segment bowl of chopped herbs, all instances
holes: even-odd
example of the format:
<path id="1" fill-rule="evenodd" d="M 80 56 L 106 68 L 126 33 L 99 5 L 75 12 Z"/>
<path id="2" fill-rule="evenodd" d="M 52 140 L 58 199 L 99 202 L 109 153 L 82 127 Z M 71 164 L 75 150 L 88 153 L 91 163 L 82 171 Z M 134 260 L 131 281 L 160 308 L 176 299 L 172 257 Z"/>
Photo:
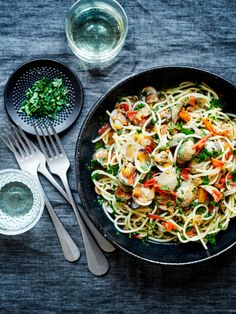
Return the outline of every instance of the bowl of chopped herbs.
<path id="1" fill-rule="evenodd" d="M 63 131 L 71 125 L 78 117 L 82 108 L 83 100 L 83 89 L 80 81 L 76 74 L 67 66 L 60 62 L 50 59 L 37 59 L 25 63 L 16 69 L 10 77 L 5 87 L 4 95 L 5 107 L 8 115 L 13 122 L 21 127 L 25 131 L 35 135 L 34 124 L 40 119 L 42 125 L 47 125 L 49 119 L 58 133 Z"/>

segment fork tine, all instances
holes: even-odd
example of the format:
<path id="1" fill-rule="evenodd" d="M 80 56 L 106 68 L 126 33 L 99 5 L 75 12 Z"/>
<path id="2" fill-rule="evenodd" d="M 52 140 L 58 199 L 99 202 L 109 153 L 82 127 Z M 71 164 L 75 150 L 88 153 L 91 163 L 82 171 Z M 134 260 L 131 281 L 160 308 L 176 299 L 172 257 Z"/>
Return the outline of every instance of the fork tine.
<path id="1" fill-rule="evenodd" d="M 23 135 L 20 134 L 20 129 L 14 126 L 12 126 L 12 129 L 13 131 L 11 135 L 14 139 L 16 144 L 17 144 L 17 148 L 22 151 L 23 148 L 23 150 L 25 155 L 27 156 L 33 153 L 30 147 L 25 139 Z M 17 140 L 16 138 L 17 136 Z"/>
<path id="2" fill-rule="evenodd" d="M 55 142 L 52 137 L 50 133 L 47 125 L 45 125 L 45 128 L 47 132 L 48 137 L 50 141 L 56 155 L 60 155 L 60 153 L 57 147 Z"/>
<path id="3" fill-rule="evenodd" d="M 52 131 L 53 131 L 53 134 L 60 149 L 63 154 L 66 154 L 65 150 L 59 137 L 55 130 L 55 129 L 53 125 L 49 119 L 48 122 Z"/>
<path id="4" fill-rule="evenodd" d="M 17 131 L 15 132 L 18 133 L 19 137 L 20 135 L 22 139 L 23 138 L 25 142 L 28 147 L 28 151 L 29 149 L 32 155 L 33 152 L 34 154 L 36 150 L 35 149 L 32 142 L 28 139 L 24 132 L 21 128 L 13 126 L 15 127 L 13 128 Z"/>
<path id="5" fill-rule="evenodd" d="M 9 146 L 11 151 L 12 151 L 16 158 L 20 159 L 24 157 L 25 155 L 24 151 L 23 151 L 15 137 L 11 132 L 10 134 L 10 128 L 8 129 L 6 128 L 5 130 L 8 141 Z"/>
<path id="6" fill-rule="evenodd" d="M 43 137 L 44 137 L 44 134 L 42 129 L 38 124 L 36 127 L 35 123 L 33 126 L 35 131 L 36 136 L 40 147 L 42 151 L 46 158 L 49 158 L 49 153 L 48 155 L 46 148 L 45 150 L 45 145 L 43 143 L 43 141 L 42 141 L 40 136 L 39 135 L 37 127 L 38 128 L 39 128 Z M 50 149 L 49 152 L 51 155 Z M 47 143 L 46 144 L 47 146 Z"/>
<path id="7" fill-rule="evenodd" d="M 46 146 L 49 153 L 48 155 L 47 153 L 48 157 L 53 157 L 54 155 L 54 154 L 49 143 L 49 142 L 43 129 L 40 125 L 39 128 L 41 132 L 42 136 L 44 140 L 44 142 Z M 43 148 L 44 146 L 44 151 L 45 149 L 45 147 L 42 141 L 41 141 L 42 143 Z"/>

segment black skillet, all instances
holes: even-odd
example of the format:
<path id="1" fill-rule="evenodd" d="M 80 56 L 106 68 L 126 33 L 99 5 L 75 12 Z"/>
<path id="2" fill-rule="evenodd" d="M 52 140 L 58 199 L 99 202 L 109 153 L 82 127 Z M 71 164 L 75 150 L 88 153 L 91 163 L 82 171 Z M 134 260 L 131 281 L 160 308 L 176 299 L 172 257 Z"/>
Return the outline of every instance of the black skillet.
<path id="1" fill-rule="evenodd" d="M 154 86 L 157 90 L 162 88 L 174 86 L 183 81 L 204 82 L 214 89 L 218 94 L 223 95 L 224 107 L 225 112 L 236 113 L 235 98 L 236 100 L 236 89 L 233 84 L 219 76 L 199 69 L 186 67 L 162 67 L 160 68 L 154 68 L 129 77 L 120 82 L 112 88 L 103 96 L 102 96 L 89 113 L 83 124 L 78 137 L 76 149 L 76 172 L 78 191 L 84 208 L 94 224 L 106 238 L 117 247 L 138 258 L 155 263 L 177 265 L 194 263 L 209 259 L 227 250 L 236 243 L 236 219 L 231 221 L 227 230 L 219 233 L 217 236 L 217 245 L 209 245 L 207 251 L 198 243 L 178 244 L 160 244 L 148 243 L 148 246 L 139 240 L 131 238 L 124 234 L 118 233 L 116 229 L 103 212 L 102 208 L 98 203 L 93 183 L 90 178 L 90 171 L 88 167 L 90 161 L 94 150 L 91 140 L 95 138 L 100 125 L 98 117 L 104 116 L 106 110 L 112 110 L 119 95 L 132 95 L 137 94 L 139 90 L 148 85 Z"/>

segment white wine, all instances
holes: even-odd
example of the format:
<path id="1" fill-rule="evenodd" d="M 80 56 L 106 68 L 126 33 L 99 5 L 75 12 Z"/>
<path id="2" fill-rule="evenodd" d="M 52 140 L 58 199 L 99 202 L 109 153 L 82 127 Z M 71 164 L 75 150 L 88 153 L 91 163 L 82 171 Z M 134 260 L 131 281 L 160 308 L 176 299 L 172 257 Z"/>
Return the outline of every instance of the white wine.
<path id="1" fill-rule="evenodd" d="M 116 47 L 120 40 L 122 30 L 122 26 L 118 19 L 107 11 L 99 8 L 92 8 L 81 12 L 77 17 L 76 14 L 71 22 L 71 31 L 73 40 L 78 48 L 82 53 L 87 53 L 94 56 L 96 58 L 98 54 L 108 53 Z"/>
<path id="2" fill-rule="evenodd" d="M 67 20 L 66 27 L 67 36 L 70 47 L 77 56 L 86 61 L 91 62 L 103 62 L 108 60 L 118 53 L 122 46 L 127 32 L 127 21 L 126 16 L 121 14 L 123 10 L 117 2 L 109 0 L 102 1 L 86 1 L 80 0 L 72 7 Z"/>

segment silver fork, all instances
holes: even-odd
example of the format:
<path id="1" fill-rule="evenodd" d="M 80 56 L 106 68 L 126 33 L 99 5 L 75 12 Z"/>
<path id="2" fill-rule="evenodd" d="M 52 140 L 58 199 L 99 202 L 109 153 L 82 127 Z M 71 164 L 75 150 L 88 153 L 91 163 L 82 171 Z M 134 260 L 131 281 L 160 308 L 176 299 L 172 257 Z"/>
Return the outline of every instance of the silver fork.
<path id="1" fill-rule="evenodd" d="M 68 157 L 60 139 L 49 119 L 48 121 L 51 132 L 49 130 L 48 126 L 44 125 L 46 131 L 45 133 L 43 129 L 40 124 L 34 127 L 38 142 L 40 146 L 41 150 L 46 158 L 48 166 L 51 172 L 59 176 L 63 184 L 65 189 L 68 196 L 67 200 L 75 211 L 76 212 L 78 211 L 72 194 L 68 183 L 67 174 L 70 164 Z M 115 248 L 99 233 L 90 220 L 82 208 L 77 205 L 84 220 L 87 226 L 90 230 L 96 240 L 103 251 L 107 252 L 111 252 L 115 250 Z M 39 134 L 37 128 L 39 129 L 43 138 L 44 144 Z M 51 133 L 54 135 L 52 137 Z"/>
<path id="2" fill-rule="evenodd" d="M 92 237 L 87 228 L 88 227 L 94 236 L 100 246 L 104 251 L 108 252 L 112 252 L 115 248 L 98 232 L 82 209 L 78 210 L 72 195 L 69 185 L 67 177 L 67 172 L 70 166 L 70 163 L 67 155 L 59 137 L 56 132 L 52 124 L 48 121 L 50 128 L 52 132 L 49 131 L 49 126 L 44 125 L 46 131 L 39 125 L 35 126 L 35 130 L 38 141 L 41 149 L 46 158 L 50 171 L 54 174 L 58 175 L 60 178 L 70 199 L 70 203 L 73 209 L 79 224 L 84 241 L 88 264 L 89 267 L 92 272 L 96 271 L 97 273 L 99 272 L 98 265 L 101 269 L 99 270 L 102 272 L 104 271 L 104 267 L 100 261 L 100 267 L 97 263 L 98 258 L 100 259 L 103 254 Z M 39 129 L 43 139 L 43 142 L 39 134 L 37 128 Z M 84 220 L 87 225 L 84 224 Z M 54 135 L 52 137 L 51 133 Z"/>
<path id="3" fill-rule="evenodd" d="M 41 186 L 38 176 L 37 172 L 40 165 L 42 159 L 40 154 L 34 148 L 23 132 L 19 129 L 13 126 L 5 129 L 7 140 L 2 136 L 0 137 L 3 141 L 13 153 L 17 162 L 21 169 L 26 171 L 30 173 L 35 176 Z M 60 220 L 56 214 L 47 197 L 45 193 L 44 194 L 45 204 L 54 226 L 65 257 L 68 261 L 73 262 L 79 259 L 80 255 L 80 251 L 62 224 Z"/>

